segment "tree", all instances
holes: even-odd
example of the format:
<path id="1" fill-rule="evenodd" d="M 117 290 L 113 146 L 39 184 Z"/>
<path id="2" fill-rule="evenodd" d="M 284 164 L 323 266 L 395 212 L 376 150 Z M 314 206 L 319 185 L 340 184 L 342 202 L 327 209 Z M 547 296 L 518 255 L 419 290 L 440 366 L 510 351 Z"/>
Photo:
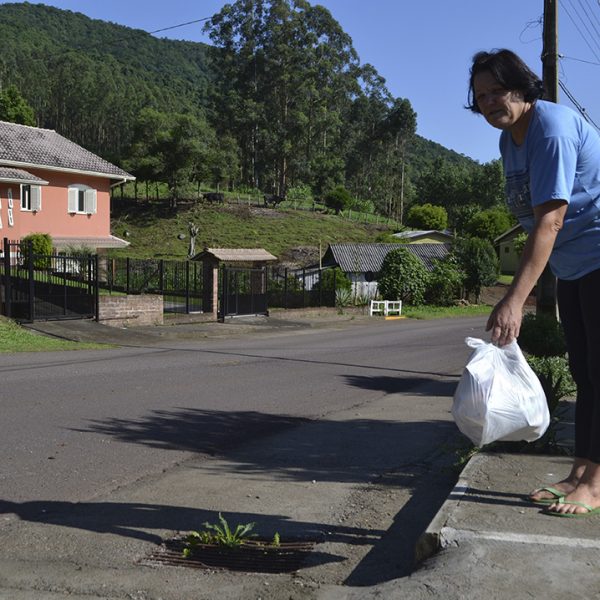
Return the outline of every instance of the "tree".
<path id="1" fill-rule="evenodd" d="M 325 7 L 311 5 L 305 0 L 239 0 L 227 5 L 207 23 L 205 28 L 216 48 L 211 57 L 219 76 L 215 81 L 213 100 L 215 116 L 220 125 L 218 131 L 234 135 L 240 149 L 243 183 L 284 195 L 286 189 L 298 181 L 309 182 L 318 192 L 343 180 L 344 161 L 339 157 L 339 149 L 343 142 L 343 112 L 357 86 L 353 75 L 358 58 L 349 38 Z"/>
<path id="2" fill-rule="evenodd" d="M 32 108 L 23 97 L 15 85 L 10 85 L 4 89 L 0 90 L 0 120 L 23 125 L 35 126 L 34 112 Z"/>
<path id="3" fill-rule="evenodd" d="M 472 179 L 472 198 L 481 206 L 489 208 L 495 206 L 503 204 L 505 197 L 505 181 L 502 164 L 500 160 L 494 160 L 474 168 Z"/>
<path id="4" fill-rule="evenodd" d="M 146 180 L 167 182 L 172 206 L 176 206 L 181 184 L 191 180 L 198 170 L 198 165 L 202 163 L 208 154 L 207 139 L 211 138 L 207 123 L 191 115 L 172 114 L 168 115 L 152 109 L 144 109 L 139 114 L 134 133 L 134 140 L 130 152 L 131 157 L 127 164 L 136 176 Z"/>
<path id="5" fill-rule="evenodd" d="M 436 261 L 433 269 L 429 277 L 425 298 L 428 304 L 440 306 L 449 306 L 453 304 L 455 300 L 460 298 L 462 288 L 465 278 L 465 274 L 461 269 L 455 257 L 451 254 L 444 259 Z"/>
<path id="6" fill-rule="evenodd" d="M 467 295 L 474 294 L 476 303 L 479 303 L 481 291 L 482 287 L 489 286 L 496 283 L 499 275 L 499 261 L 493 246 L 489 240 L 473 237 L 457 241 L 455 248 L 455 255 L 458 264 L 465 274 L 465 281 L 464 283 Z"/>
<path id="7" fill-rule="evenodd" d="M 501 234 L 506 231 L 511 227 L 513 220 L 511 216 L 505 208 L 495 207 L 478 212 L 470 219 L 465 228 L 466 232 L 472 236 L 481 238 L 492 242 Z"/>
<path id="8" fill-rule="evenodd" d="M 448 220 L 448 216 L 446 211 L 443 207 L 425 203 L 427 204 L 413 206 L 409 211 L 406 220 L 406 224 L 410 227 L 427 230 L 437 230 L 442 231 L 447 228 Z"/>
<path id="9" fill-rule="evenodd" d="M 422 261 L 405 248 L 400 247 L 391 251 L 386 255 L 377 279 L 379 292 L 384 300 L 400 300 L 415 305 L 419 305 L 423 303 L 428 280 L 428 273 Z"/>
<path id="10" fill-rule="evenodd" d="M 337 214 L 351 206 L 353 201 L 352 197 L 349 191 L 342 186 L 339 186 L 325 194 L 324 201 L 327 207 L 334 209 Z"/>

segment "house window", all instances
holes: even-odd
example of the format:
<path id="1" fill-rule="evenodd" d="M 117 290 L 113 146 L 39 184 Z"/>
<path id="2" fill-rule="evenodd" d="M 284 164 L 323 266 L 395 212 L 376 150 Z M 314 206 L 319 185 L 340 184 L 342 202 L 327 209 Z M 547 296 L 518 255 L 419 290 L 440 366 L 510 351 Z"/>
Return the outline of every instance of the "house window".
<path id="1" fill-rule="evenodd" d="M 36 185 L 23 184 L 20 186 L 21 204 L 21 210 L 26 211 L 31 211 L 35 212 L 41 210 L 41 187 Z"/>
<path id="2" fill-rule="evenodd" d="M 68 189 L 68 212 L 74 214 L 95 214 L 97 211 L 97 195 L 96 190 L 83 184 L 71 184 Z"/>

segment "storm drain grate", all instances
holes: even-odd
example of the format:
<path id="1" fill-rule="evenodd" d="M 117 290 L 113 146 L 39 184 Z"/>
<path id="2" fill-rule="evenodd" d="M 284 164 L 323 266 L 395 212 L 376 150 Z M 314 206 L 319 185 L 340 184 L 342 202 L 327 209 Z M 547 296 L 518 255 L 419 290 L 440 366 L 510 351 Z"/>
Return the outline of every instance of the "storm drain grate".
<path id="1" fill-rule="evenodd" d="M 146 559 L 145 563 L 188 567 L 202 569 L 265 573 L 287 573 L 299 570 L 308 556 L 313 550 L 315 541 L 300 541 L 282 542 L 277 546 L 273 546 L 269 540 L 249 540 L 237 548 L 227 548 L 220 546 L 199 544 L 195 545 L 189 557 L 183 557 L 183 551 L 186 546 L 184 538 L 176 538 L 166 541 Z"/>

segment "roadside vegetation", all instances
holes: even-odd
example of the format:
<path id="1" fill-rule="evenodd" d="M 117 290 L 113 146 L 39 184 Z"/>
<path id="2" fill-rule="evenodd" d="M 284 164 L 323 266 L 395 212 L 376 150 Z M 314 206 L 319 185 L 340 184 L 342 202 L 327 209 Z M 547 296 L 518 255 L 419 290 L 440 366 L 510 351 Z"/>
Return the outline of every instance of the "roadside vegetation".
<path id="1" fill-rule="evenodd" d="M 54 351 L 107 348 L 107 345 L 75 342 L 53 338 L 44 335 L 38 334 L 19 325 L 11 319 L 0 316 L 0 353 Z"/>

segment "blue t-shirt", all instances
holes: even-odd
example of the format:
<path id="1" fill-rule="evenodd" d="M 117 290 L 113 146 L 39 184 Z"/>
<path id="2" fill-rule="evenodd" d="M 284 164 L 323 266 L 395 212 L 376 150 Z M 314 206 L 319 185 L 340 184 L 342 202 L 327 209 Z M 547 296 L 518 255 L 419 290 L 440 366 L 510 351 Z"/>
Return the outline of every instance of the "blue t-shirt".
<path id="1" fill-rule="evenodd" d="M 534 106 L 525 141 L 519 147 L 513 141 L 510 132 L 503 130 L 500 140 L 500 146 L 506 179 L 506 194 L 508 206 L 526 231 L 530 232 L 534 226 L 533 208 L 550 200 L 566 200 L 568 204 L 563 226 L 557 236 L 549 262 L 553 272 L 558 278 L 570 280 L 579 278 L 590 272 L 600 268 L 600 136 L 586 121 L 570 108 L 538 99 Z"/>

